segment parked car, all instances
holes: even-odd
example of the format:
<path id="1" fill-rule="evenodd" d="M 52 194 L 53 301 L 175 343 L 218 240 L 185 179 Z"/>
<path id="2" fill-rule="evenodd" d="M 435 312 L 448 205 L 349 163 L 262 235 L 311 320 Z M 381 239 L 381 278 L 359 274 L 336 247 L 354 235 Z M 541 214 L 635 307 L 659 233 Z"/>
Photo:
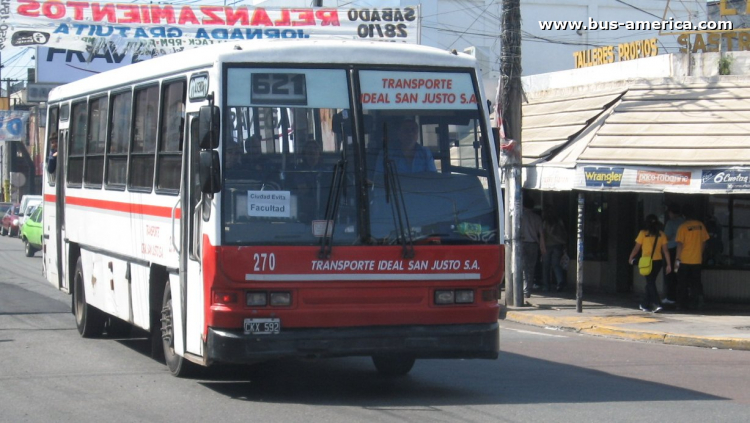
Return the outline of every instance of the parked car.
<path id="1" fill-rule="evenodd" d="M 26 220 L 21 230 L 20 237 L 25 245 L 25 253 L 27 257 L 31 257 L 42 248 L 42 243 L 43 229 L 42 224 L 43 208 L 41 204 L 35 208 L 34 211 Z"/>
<path id="2" fill-rule="evenodd" d="M 20 205 L 19 220 L 19 230 L 21 229 L 26 218 L 33 212 L 33 208 L 40 204 L 41 204 L 43 197 L 40 195 L 24 195 L 21 199 Z"/>
<path id="3" fill-rule="evenodd" d="M 0 226 L 0 235 L 7 236 L 5 235 L 15 236 L 18 234 L 19 212 L 20 208 L 20 204 L 15 204 L 10 207 L 6 211 L 2 218 L 2 222 Z"/>

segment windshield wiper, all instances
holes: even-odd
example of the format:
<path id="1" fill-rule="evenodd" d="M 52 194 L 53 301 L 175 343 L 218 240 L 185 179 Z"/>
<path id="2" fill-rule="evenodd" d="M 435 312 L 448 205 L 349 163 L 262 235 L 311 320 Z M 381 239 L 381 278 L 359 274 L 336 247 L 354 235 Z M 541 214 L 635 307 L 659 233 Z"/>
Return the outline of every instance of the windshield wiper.
<path id="1" fill-rule="evenodd" d="M 334 166 L 334 169 L 331 182 L 331 187 L 329 191 L 324 219 L 325 219 L 325 226 L 318 257 L 322 260 L 329 259 L 332 251 L 333 235 L 335 227 L 335 220 L 340 202 L 341 194 L 344 190 L 345 177 L 347 160 L 346 153 L 346 142 L 344 128 L 344 121 L 341 125 L 342 142 L 341 157 Z"/>
<path id="2" fill-rule="evenodd" d="M 386 202 L 390 204 L 394 222 L 398 231 L 403 250 L 403 258 L 410 259 L 415 256 L 414 244 L 411 227 L 409 221 L 399 177 L 395 164 L 390 158 L 388 152 L 388 145 L 387 124 L 384 122 L 383 130 L 384 189 L 385 191 Z"/>
<path id="3" fill-rule="evenodd" d="M 346 159 L 341 159 L 335 164 L 332 179 L 331 189 L 329 191 L 324 219 L 325 219 L 325 228 L 323 236 L 321 239 L 321 246 L 319 254 L 319 259 L 329 259 L 331 255 L 333 238 L 333 234 L 335 226 L 335 219 L 340 201 L 340 195 L 343 189 L 343 185 L 345 173 L 346 163 Z"/>

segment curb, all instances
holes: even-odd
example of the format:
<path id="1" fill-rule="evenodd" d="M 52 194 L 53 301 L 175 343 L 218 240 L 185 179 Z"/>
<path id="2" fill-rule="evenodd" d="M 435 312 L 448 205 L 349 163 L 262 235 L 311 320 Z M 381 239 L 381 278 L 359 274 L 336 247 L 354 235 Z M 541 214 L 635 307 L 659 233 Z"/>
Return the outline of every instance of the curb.
<path id="1" fill-rule="evenodd" d="M 616 327 L 616 323 L 623 323 L 622 319 L 615 317 L 601 317 L 591 318 L 582 316 L 568 317 L 556 317 L 532 314 L 503 309 L 501 313 L 501 319 L 523 324 L 545 328 L 549 327 L 583 334 L 643 342 L 660 343 L 674 345 L 710 348 L 740 350 L 750 350 L 750 339 L 719 337 L 709 337 L 661 332 L 653 332 Z M 635 322 L 647 323 L 650 319 L 644 316 L 641 321 L 636 318 Z"/>

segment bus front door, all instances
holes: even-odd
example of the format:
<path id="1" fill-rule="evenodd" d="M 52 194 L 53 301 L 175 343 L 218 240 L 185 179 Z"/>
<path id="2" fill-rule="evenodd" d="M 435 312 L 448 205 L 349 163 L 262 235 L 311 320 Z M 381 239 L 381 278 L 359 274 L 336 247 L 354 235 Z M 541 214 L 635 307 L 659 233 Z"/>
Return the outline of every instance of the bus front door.
<path id="1" fill-rule="evenodd" d="M 48 175 L 48 178 L 54 178 L 54 187 L 48 184 L 44 187 L 48 195 L 44 196 L 45 201 L 43 223 L 45 250 L 44 248 L 45 271 L 48 282 L 64 292 L 69 292 L 69 281 L 66 275 L 69 270 L 66 262 L 67 252 L 65 246 L 65 215 L 64 211 L 65 199 L 66 151 L 68 140 L 68 129 L 61 129 L 58 134 L 58 151 L 55 171 L 53 176 Z M 50 200 L 55 202 L 50 204 Z"/>
<path id="2" fill-rule="evenodd" d="M 199 157 L 200 149 L 197 135 L 198 113 L 189 113 L 186 117 L 186 129 L 187 139 L 184 144 L 182 174 L 181 193 L 180 250 L 180 284 L 182 291 L 184 305 L 182 309 L 185 346 L 185 351 L 194 355 L 203 356 L 203 346 L 202 333 L 204 325 L 204 293 L 201 261 L 202 237 L 202 211 L 203 207 L 209 205 L 202 202 L 203 197 L 199 183 Z"/>

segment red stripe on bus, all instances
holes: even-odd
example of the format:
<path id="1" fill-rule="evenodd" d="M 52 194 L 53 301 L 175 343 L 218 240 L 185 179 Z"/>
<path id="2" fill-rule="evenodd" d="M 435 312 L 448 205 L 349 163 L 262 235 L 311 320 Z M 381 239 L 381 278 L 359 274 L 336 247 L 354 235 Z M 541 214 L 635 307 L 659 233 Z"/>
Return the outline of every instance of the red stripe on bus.
<path id="1" fill-rule="evenodd" d="M 65 199 L 66 204 L 79 206 L 103 210 L 107 210 L 135 214 L 158 217 L 171 218 L 172 214 L 172 208 L 168 207 L 142 204 L 128 203 L 78 197 L 66 196 Z M 46 194 L 44 200 L 52 203 L 56 202 L 56 195 Z M 175 218 L 179 219 L 181 216 L 181 208 L 175 209 Z"/>

